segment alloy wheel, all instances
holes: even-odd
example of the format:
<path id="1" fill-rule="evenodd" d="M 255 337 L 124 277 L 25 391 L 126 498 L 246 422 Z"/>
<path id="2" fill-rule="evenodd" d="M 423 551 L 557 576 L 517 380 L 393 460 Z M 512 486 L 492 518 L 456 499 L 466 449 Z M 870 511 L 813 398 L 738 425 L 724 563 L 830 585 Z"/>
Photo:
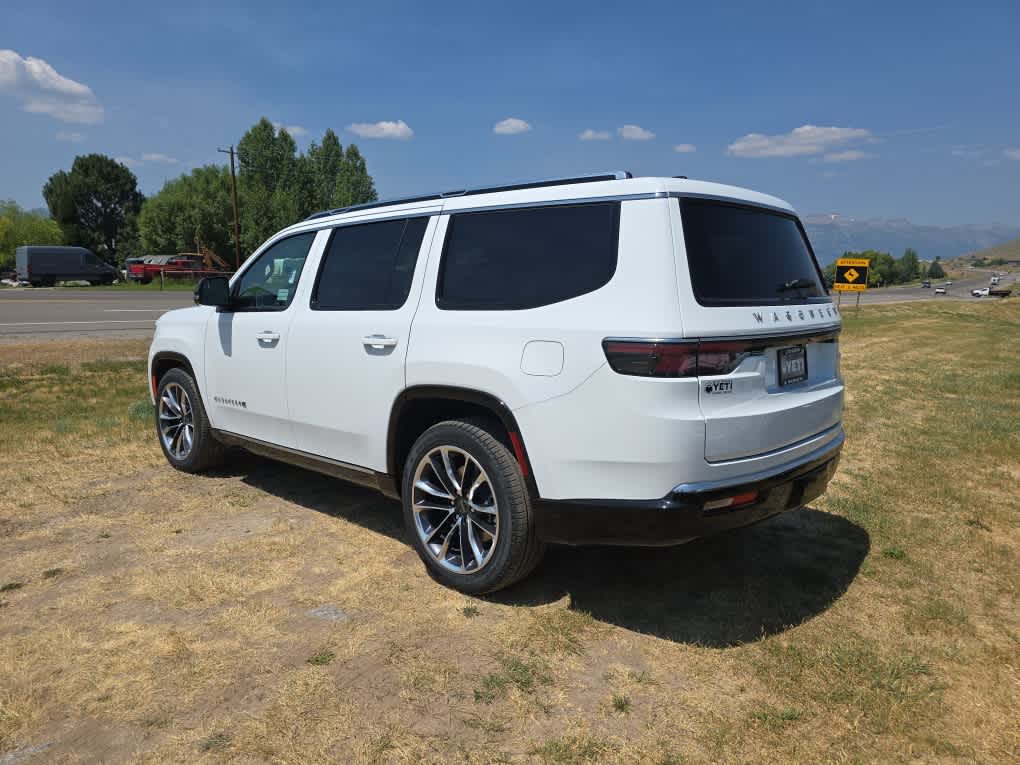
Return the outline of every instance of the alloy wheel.
<path id="1" fill-rule="evenodd" d="M 169 454 L 178 460 L 185 460 L 192 450 L 194 442 L 194 414 L 190 399 L 183 386 L 175 382 L 170 382 L 163 388 L 158 405 L 158 422 L 162 443 Z"/>
<path id="2" fill-rule="evenodd" d="M 476 573 L 490 561 L 495 550 L 499 532 L 498 508 L 493 488 L 486 470 L 467 452 L 454 446 L 439 446 L 426 453 L 416 467 L 412 489 L 411 503 L 418 535 L 429 555 L 443 568 L 459 574 Z"/>

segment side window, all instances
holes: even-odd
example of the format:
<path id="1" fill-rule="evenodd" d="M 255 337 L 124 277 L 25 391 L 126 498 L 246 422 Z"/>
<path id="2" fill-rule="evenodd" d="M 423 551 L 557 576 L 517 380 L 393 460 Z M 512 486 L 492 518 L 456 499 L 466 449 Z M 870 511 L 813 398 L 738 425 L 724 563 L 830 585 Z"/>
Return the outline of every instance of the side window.
<path id="1" fill-rule="evenodd" d="M 338 227 L 332 233 L 313 293 L 311 307 L 316 310 L 395 310 L 403 306 L 408 297 L 417 259 L 429 218 L 420 217 Z"/>
<path id="2" fill-rule="evenodd" d="M 291 236 L 276 243 L 262 253 L 243 273 L 234 288 L 234 303 L 237 310 L 256 310 L 277 311 L 286 309 L 292 301 L 304 263 L 316 234 L 314 231 Z"/>
<path id="3" fill-rule="evenodd" d="M 437 289 L 436 305 L 443 310 L 520 310 L 557 303 L 599 289 L 609 282 L 615 272 L 617 260 L 620 202 L 553 206 L 486 212 L 455 214 L 450 218 Z"/>

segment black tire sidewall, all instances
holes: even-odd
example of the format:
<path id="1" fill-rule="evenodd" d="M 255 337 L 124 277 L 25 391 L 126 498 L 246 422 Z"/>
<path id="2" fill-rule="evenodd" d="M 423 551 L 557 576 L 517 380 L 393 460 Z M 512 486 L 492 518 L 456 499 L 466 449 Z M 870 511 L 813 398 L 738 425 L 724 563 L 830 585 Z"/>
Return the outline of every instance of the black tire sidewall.
<path id="1" fill-rule="evenodd" d="M 463 592 L 481 594 L 498 588 L 506 577 L 506 569 L 512 562 L 515 537 L 528 530 L 515 529 L 511 505 L 514 489 L 494 455 L 486 445 L 469 431 L 453 423 L 440 423 L 426 431 L 412 447 L 404 467 L 401 495 L 406 527 L 414 547 L 432 577 L 443 584 Z M 486 471 L 495 494 L 498 509 L 499 531 L 493 556 L 479 573 L 458 574 L 441 567 L 432 557 L 419 536 L 412 508 L 414 474 L 419 461 L 426 453 L 439 446 L 452 446 L 468 452 Z"/>

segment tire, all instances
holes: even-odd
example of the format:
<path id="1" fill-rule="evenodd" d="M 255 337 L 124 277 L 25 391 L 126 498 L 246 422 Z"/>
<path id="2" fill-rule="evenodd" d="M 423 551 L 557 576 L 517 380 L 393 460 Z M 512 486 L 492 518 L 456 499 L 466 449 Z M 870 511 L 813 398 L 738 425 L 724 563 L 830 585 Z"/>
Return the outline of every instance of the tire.
<path id="1" fill-rule="evenodd" d="M 93 280 L 89 280 L 89 285 L 94 287 L 100 285 L 100 281 Z"/>
<path id="2" fill-rule="evenodd" d="M 221 463 L 224 456 L 224 447 L 213 436 L 205 408 L 193 378 L 183 368 L 173 368 L 164 374 L 157 387 L 156 424 L 157 438 L 167 460 L 174 469 L 189 473 L 203 472 Z M 191 444 L 187 444 L 190 435 Z"/>
<path id="3" fill-rule="evenodd" d="M 152 282 L 152 278 L 150 277 L 144 277 L 140 279 L 141 284 L 146 285 Z"/>
<path id="4" fill-rule="evenodd" d="M 416 550 L 430 575 L 440 583 L 464 593 L 478 595 L 502 589 L 527 576 L 538 565 L 546 546 L 537 538 L 529 493 L 519 465 L 509 448 L 489 431 L 497 430 L 485 419 L 443 421 L 433 426 L 420 436 L 411 449 L 404 467 L 401 493 L 406 527 Z M 454 473 L 445 470 L 444 452 Z"/>

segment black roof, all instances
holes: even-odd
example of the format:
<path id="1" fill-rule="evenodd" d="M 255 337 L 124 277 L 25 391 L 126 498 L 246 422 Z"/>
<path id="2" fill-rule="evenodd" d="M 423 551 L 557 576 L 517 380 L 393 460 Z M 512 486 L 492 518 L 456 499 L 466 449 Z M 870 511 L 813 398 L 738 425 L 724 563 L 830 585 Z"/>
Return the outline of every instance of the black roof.
<path id="1" fill-rule="evenodd" d="M 400 204 L 438 200 L 453 197 L 469 196 L 497 192 L 602 181 L 627 179 L 633 177 L 629 171 L 615 171 L 605 173 L 525 182 L 503 185 L 489 186 L 443 192 L 433 194 L 391 199 L 323 211 L 312 214 L 305 220 L 310 220 L 356 210 L 364 210 Z"/>

